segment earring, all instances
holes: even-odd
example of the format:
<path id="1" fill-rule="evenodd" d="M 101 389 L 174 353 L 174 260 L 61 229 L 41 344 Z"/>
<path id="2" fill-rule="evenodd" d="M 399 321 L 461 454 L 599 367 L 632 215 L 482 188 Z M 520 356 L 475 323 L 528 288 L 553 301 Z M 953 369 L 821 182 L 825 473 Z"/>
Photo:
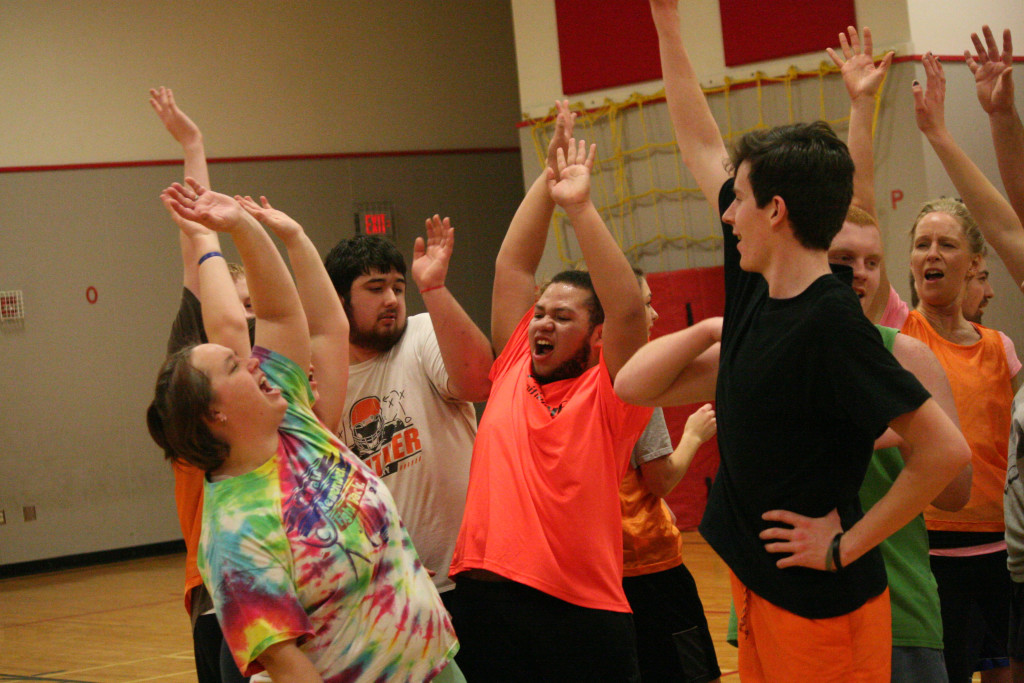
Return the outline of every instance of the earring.
<path id="1" fill-rule="evenodd" d="M 222 423 L 227 421 L 227 416 L 221 413 L 219 415 L 218 413 L 217 421 Z"/>

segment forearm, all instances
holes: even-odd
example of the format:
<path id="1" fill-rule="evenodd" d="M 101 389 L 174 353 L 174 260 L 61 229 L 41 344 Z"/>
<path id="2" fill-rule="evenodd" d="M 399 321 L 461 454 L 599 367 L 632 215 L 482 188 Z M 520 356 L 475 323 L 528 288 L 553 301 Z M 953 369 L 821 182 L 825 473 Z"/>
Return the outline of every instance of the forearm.
<path id="1" fill-rule="evenodd" d="M 241 220 L 229 231 L 245 266 L 249 289 L 257 319 L 274 322 L 291 319 L 297 316 L 303 318 L 303 328 L 306 328 L 302 305 L 294 282 L 279 252 L 268 234 L 257 221 L 245 213 Z"/>
<path id="2" fill-rule="evenodd" d="M 549 225 L 554 211 L 555 205 L 548 192 L 546 172 L 542 172 L 528 190 L 512 219 L 496 258 L 496 270 L 512 270 L 520 272 L 529 273 L 532 278 L 538 267 L 544 251 Z"/>
<path id="3" fill-rule="evenodd" d="M 873 146 L 872 129 L 875 101 L 873 96 L 862 96 L 852 101 L 849 127 L 848 146 L 855 166 L 854 181 L 854 193 L 852 204 L 862 209 L 877 219 L 877 212 L 875 203 Z"/>
<path id="4" fill-rule="evenodd" d="M 844 566 L 854 561 L 904 526 L 921 512 L 958 474 L 970 460 L 970 449 L 962 435 L 934 400 L 929 399 L 918 409 L 896 419 L 890 425 L 904 438 L 904 467 L 888 491 L 844 536 L 841 546 L 841 558 Z"/>
<path id="5" fill-rule="evenodd" d="M 542 172 L 530 187 L 512 219 L 496 259 L 492 296 L 491 334 L 494 351 L 500 352 L 523 314 L 533 302 L 536 284 L 535 275 L 546 244 L 548 229 L 555 206 L 547 189 L 546 172 Z"/>
<path id="6" fill-rule="evenodd" d="M 490 390 L 489 372 L 494 359 L 490 342 L 465 311 L 447 288 L 443 286 L 422 293 L 449 379 L 448 388 L 452 395 L 460 400 L 479 402 L 486 400 Z"/>
<path id="7" fill-rule="evenodd" d="M 998 111 L 989 116 L 990 126 L 1000 175 L 1010 202 L 1020 220 L 1024 222 L 1024 126 L 1018 113 L 1015 108 L 1008 111 Z"/>
<path id="8" fill-rule="evenodd" d="M 322 678 L 311 661 L 297 646 L 294 640 L 276 644 L 266 649 L 258 659 L 275 683 L 322 683 Z"/>
<path id="9" fill-rule="evenodd" d="M 304 232 L 289 236 L 284 243 L 295 279 L 296 289 L 307 318 L 308 329 L 311 337 L 321 337 L 343 341 L 345 348 L 344 353 L 347 357 L 349 324 L 340 300 L 335 291 L 315 246 Z"/>
<path id="10" fill-rule="evenodd" d="M 201 265 L 197 260 L 207 253 L 220 251 L 218 235 L 209 233 L 188 238 L 189 247 L 188 252 L 195 259 L 190 264 L 196 274 L 198 295 L 201 304 L 203 327 L 209 341 L 231 348 L 242 357 L 247 357 L 249 353 L 248 329 L 243 309 L 239 302 L 232 278 L 223 257 L 215 256 L 206 258 Z"/>
<path id="11" fill-rule="evenodd" d="M 712 353 L 717 341 L 709 318 L 688 328 L 661 337 L 648 343 L 638 350 L 619 372 L 615 380 L 615 392 L 626 402 L 638 405 L 680 405 L 714 399 L 714 385 L 717 375 L 717 354 Z"/>
<path id="12" fill-rule="evenodd" d="M 201 134 L 197 132 L 193 139 L 183 141 L 182 145 L 184 156 L 184 177 L 191 177 L 207 188 L 211 187 L 204 142 Z"/>
<path id="13" fill-rule="evenodd" d="M 651 2 L 652 14 L 659 38 L 659 49 L 668 109 L 683 161 L 694 176 L 707 200 L 717 211 L 717 198 L 719 189 L 728 176 L 725 165 L 728 155 L 718 126 L 713 117 L 683 43 L 678 9 L 670 5 Z"/>
<path id="14" fill-rule="evenodd" d="M 1008 202 L 955 141 L 946 129 L 942 128 L 928 134 L 928 139 L 960 196 L 979 226 L 984 236 L 1000 256 L 1016 281 L 1024 279 L 1024 233 L 1020 220 Z"/>
<path id="15" fill-rule="evenodd" d="M 612 379 L 633 354 L 647 342 L 647 319 L 640 287 L 633 269 L 592 203 L 588 201 L 564 207 L 567 213 L 583 255 L 596 294 L 603 308 L 604 318 L 601 336 L 605 363 Z"/>
<path id="16" fill-rule="evenodd" d="M 677 446 L 672 453 L 667 456 L 642 464 L 642 471 L 643 480 L 650 491 L 656 496 L 665 497 L 674 489 L 685 475 L 701 444 L 700 440 L 689 432 L 684 432 Z"/>

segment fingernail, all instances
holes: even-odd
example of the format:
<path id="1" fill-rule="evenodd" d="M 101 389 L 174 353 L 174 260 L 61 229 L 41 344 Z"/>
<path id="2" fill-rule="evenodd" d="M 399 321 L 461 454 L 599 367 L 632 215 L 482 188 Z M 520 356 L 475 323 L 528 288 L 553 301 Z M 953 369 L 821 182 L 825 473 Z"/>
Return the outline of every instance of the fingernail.
<path id="1" fill-rule="evenodd" d="M 920 84 L 918 80 L 914 80 L 912 83 L 912 86 L 919 86 Z"/>

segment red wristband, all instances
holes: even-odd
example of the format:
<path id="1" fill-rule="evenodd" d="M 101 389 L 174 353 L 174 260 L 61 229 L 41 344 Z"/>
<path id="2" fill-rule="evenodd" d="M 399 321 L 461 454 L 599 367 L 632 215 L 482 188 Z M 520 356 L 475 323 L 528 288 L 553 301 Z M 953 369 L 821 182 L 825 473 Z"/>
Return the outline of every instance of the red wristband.
<path id="1" fill-rule="evenodd" d="M 445 287 L 444 283 L 443 285 L 439 285 L 420 290 L 421 295 L 427 292 L 428 292 Z"/>

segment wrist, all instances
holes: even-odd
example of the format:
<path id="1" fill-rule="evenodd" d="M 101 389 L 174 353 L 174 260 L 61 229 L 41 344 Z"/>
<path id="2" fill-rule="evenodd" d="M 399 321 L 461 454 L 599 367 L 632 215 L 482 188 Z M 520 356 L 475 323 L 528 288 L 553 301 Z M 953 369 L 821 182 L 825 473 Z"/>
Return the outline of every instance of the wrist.
<path id="1" fill-rule="evenodd" d="M 593 205 L 588 195 L 588 198 L 579 201 L 559 205 L 570 218 L 577 217 L 594 209 Z"/>
<path id="2" fill-rule="evenodd" d="M 442 283 L 425 287 L 419 289 L 421 296 L 426 293 L 431 292 L 445 288 L 445 285 L 442 281 Z"/>

